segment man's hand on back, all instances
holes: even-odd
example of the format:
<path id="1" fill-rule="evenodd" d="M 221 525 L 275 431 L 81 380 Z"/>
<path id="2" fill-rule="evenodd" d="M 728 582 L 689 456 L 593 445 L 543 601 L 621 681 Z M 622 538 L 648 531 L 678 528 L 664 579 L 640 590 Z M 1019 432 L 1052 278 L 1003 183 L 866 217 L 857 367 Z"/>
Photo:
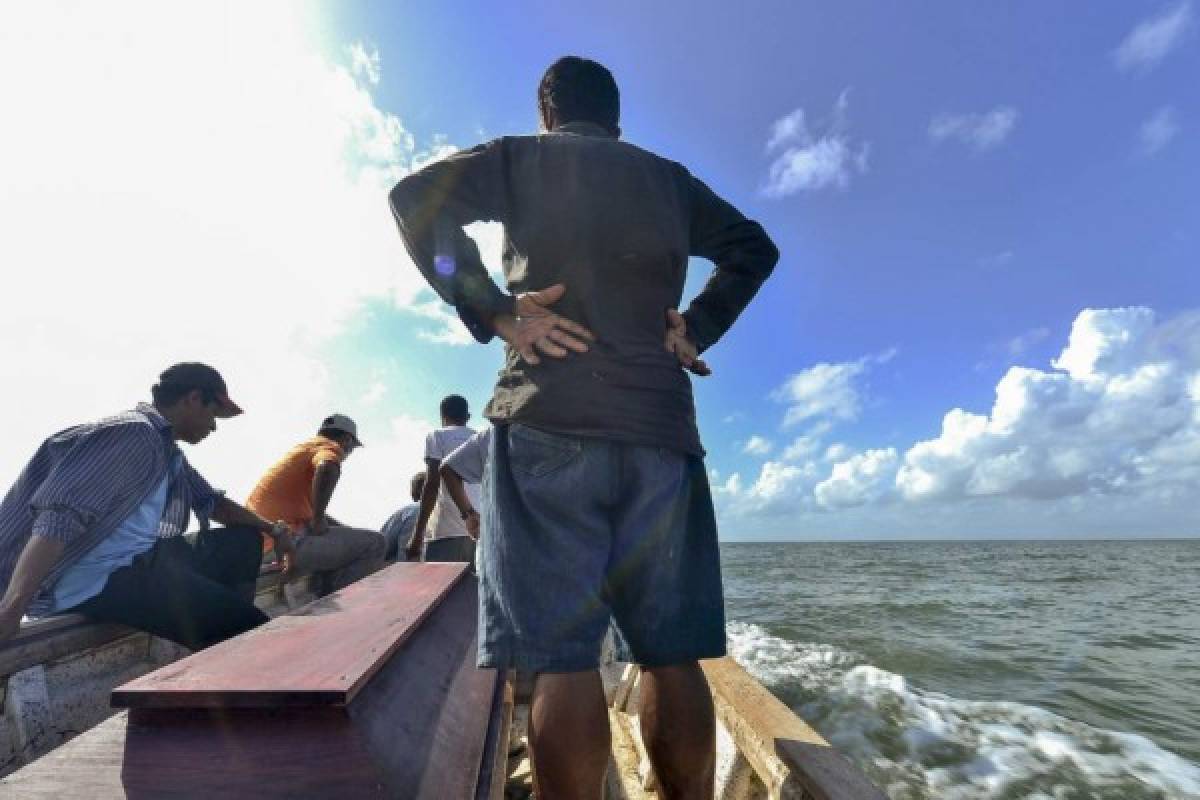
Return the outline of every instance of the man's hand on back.
<path id="1" fill-rule="evenodd" d="M 516 318 L 507 314 L 496 317 L 492 322 L 495 333 L 517 350 L 527 363 L 534 365 L 541 363 L 538 352 L 556 358 L 566 357 L 571 351 L 582 353 L 588 351 L 588 342 L 594 341 L 595 337 L 588 329 L 549 310 L 549 306 L 560 300 L 566 290 L 564 285 L 557 284 L 539 291 L 523 293 L 516 297 Z"/>
<path id="2" fill-rule="evenodd" d="M 711 370 L 706 363 L 698 357 L 698 349 L 695 343 L 688 337 L 685 318 L 675 309 L 668 309 L 666 313 L 667 317 L 667 328 L 664 344 L 666 349 L 675 355 L 681 365 L 688 370 L 699 376 L 705 377 L 712 374 Z"/>

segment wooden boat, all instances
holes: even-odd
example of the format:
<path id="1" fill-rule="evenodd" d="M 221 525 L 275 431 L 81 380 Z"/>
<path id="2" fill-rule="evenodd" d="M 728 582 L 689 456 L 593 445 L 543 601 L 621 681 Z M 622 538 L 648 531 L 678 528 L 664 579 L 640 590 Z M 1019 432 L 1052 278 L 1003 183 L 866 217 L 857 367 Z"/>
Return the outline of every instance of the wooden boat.
<path id="1" fill-rule="evenodd" d="M 108 631 L 74 630 L 75 644 L 92 644 L 92 651 L 65 653 L 53 630 L 25 639 L 25 661 L 41 652 L 44 661 L 8 674 L 5 707 L 17 760 L 30 761 L 0 781 L 0 798 L 302 797 L 307 798 L 499 798 L 529 796 L 528 761 L 523 739 L 530 682 L 521 676 L 475 668 L 476 583 L 463 564 L 396 564 L 337 593 L 295 608 L 276 602 L 277 617 L 259 629 L 178 660 L 139 634 Z M 730 658 L 704 663 L 718 715 L 718 797 L 733 800 L 756 798 L 873 799 L 884 796 L 856 769 Z M 605 789 L 608 798 L 651 798 L 659 795 L 637 728 L 637 667 L 612 661 L 603 670 L 614 741 Z M 90 714 L 112 715 L 73 738 L 60 721 L 57 730 L 38 738 L 28 717 L 14 725 L 12 712 L 30 709 L 30 672 L 41 670 L 47 691 L 41 720 L 84 719 Z M 72 675 L 77 697 L 100 695 L 118 710 L 48 698 Z M 70 739 L 41 755 L 55 737 Z M 10 651 L 6 669 L 21 664 Z M 117 665 L 122 653 L 137 660 Z M 109 670 L 86 671 L 111 662 Z"/>

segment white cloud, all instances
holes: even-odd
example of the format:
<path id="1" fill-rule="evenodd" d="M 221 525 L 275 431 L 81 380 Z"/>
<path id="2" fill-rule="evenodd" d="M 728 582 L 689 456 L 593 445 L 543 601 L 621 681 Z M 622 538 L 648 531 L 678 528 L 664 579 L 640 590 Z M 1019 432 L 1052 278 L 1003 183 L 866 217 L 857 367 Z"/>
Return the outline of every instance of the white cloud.
<path id="1" fill-rule="evenodd" d="M 929 136 L 936 142 L 952 139 L 967 145 L 979 153 L 996 147 L 1005 141 L 1014 129 L 1019 117 L 1018 111 L 1010 106 L 1000 106 L 989 111 L 981 113 L 939 113 L 932 118 L 928 130 Z"/>
<path id="2" fill-rule="evenodd" d="M 868 167 L 869 143 L 853 141 L 848 132 L 848 90 L 841 93 L 827 122 L 817 126 L 821 132 L 815 135 L 810 129 L 804 109 L 797 108 L 771 125 L 766 152 L 776 154 L 768 170 L 768 179 L 763 191 L 769 197 L 784 197 L 800 191 L 818 190 L 830 187 L 846 188 L 854 175 L 865 173 Z"/>
<path id="3" fill-rule="evenodd" d="M 1138 135 L 1140 152 L 1144 155 L 1154 155 L 1165 147 L 1176 137 L 1180 128 L 1175 110 L 1170 106 L 1165 106 L 1159 109 L 1140 126 Z"/>
<path id="4" fill-rule="evenodd" d="M 356 42 L 349 47 L 352 71 L 355 75 L 363 78 L 373 85 L 378 84 L 382 76 L 381 59 L 378 49 L 374 47 L 369 47 L 360 42 Z"/>
<path id="5" fill-rule="evenodd" d="M 821 363 L 793 375 L 772 395 L 775 399 L 788 404 L 783 423 L 785 427 L 793 426 L 812 418 L 823 417 L 846 420 L 854 419 L 859 413 L 861 402 L 854 380 L 866 369 L 862 361 L 835 364 Z"/>
<path id="6" fill-rule="evenodd" d="M 734 472 L 724 483 L 717 486 L 716 491 L 722 493 L 735 496 L 741 493 L 742 489 L 740 473 Z"/>
<path id="7" fill-rule="evenodd" d="M 811 458 L 821 447 L 819 436 L 811 433 L 795 438 L 784 450 L 780 457 L 783 461 L 790 462 L 801 461 Z"/>
<path id="8" fill-rule="evenodd" d="M 404 496 L 408 456 L 399 451 L 414 444 L 387 425 L 387 409 L 371 410 L 371 391 L 340 386 L 339 365 L 325 363 L 324 349 L 371 298 L 411 304 L 425 284 L 405 253 L 385 204 L 387 189 L 424 157 L 400 119 L 378 108 L 370 91 L 377 60 L 364 45 L 356 66 L 328 60 L 308 36 L 300 5 L 284 2 L 177 4 L 148 3 L 0 5 L 0 73 L 7 121 L 0 144 L 0 216 L 10 222 L 0 240 L 6 297 L 27 299 L 7 304 L 0 318 L 0 341 L 24 343 L 6 350 L 0 370 L 6 384 L 26 387 L 2 400 L 4 416 L 26 422 L 0 457 L 0 475 L 11 481 L 41 437 L 60 427 L 117 410 L 145 397 L 159 370 L 177 360 L 205 360 L 220 368 L 246 412 L 188 455 L 215 483 L 243 498 L 266 466 L 335 407 L 358 418 L 368 447 L 353 458 L 335 502 L 349 520 L 378 521 Z M 363 468 L 377 459 L 378 476 Z"/>
<path id="9" fill-rule="evenodd" d="M 1200 491 L 1200 309 L 1163 321 L 1147 308 L 1086 309 L 1076 317 L 1064 348 L 1045 368 L 1011 367 L 997 384 L 994 402 L 988 414 L 955 408 L 946 413 L 938 435 L 905 448 L 885 446 L 856 451 L 840 443 L 829 445 L 821 458 L 812 458 L 823 433 L 801 436 L 777 460 L 764 463 L 754 484 L 720 496 L 723 519 L 755 524 L 755 534 L 832 536 L 836 530 L 854 536 L 1172 535 L 1195 534 L 1194 499 Z M 824 398 L 854 385 L 841 379 L 821 382 L 840 389 L 815 393 Z M 815 418 L 832 423 L 834 412 L 823 406 Z M 1017 339 L 1044 340 L 1042 328 Z M 849 399 L 833 408 L 850 407 Z"/>
<path id="10" fill-rule="evenodd" d="M 909 500 L 951 500 L 977 496 L 1004 496 L 1038 499 L 1116 495 L 1177 496 L 1200 489 L 1200 398 L 1195 391 L 1200 370 L 1200 314 L 1187 315 L 1169 323 L 1159 323 L 1146 307 L 1083 311 L 1075 320 L 1066 349 L 1053 362 L 1054 371 L 1014 367 L 1000 380 L 989 416 L 956 409 L 946 415 L 939 437 L 910 447 L 895 480 L 898 490 Z"/>
<path id="11" fill-rule="evenodd" d="M 1122 71 L 1146 72 L 1154 68 L 1173 50 L 1180 45 L 1192 26 L 1191 2 L 1181 2 L 1165 9 L 1158 15 L 1140 22 L 1122 41 L 1113 53 L 1114 63 Z"/>
<path id="12" fill-rule="evenodd" d="M 822 458 L 827 462 L 835 462 L 843 460 L 851 456 L 851 449 L 843 443 L 834 443 L 827 448 Z"/>
<path id="13" fill-rule="evenodd" d="M 811 487 L 819 476 L 819 469 L 812 461 L 801 465 L 768 460 L 761 467 L 758 477 L 752 485 L 744 489 L 737 483 L 735 492 L 726 492 L 724 507 L 735 515 L 761 515 L 768 516 L 791 513 L 800 508 L 811 507 Z"/>
<path id="14" fill-rule="evenodd" d="M 835 464 L 829 477 L 814 486 L 814 497 L 821 508 L 832 509 L 859 506 L 879 499 L 888 493 L 893 485 L 897 461 L 897 452 L 892 448 L 867 451 Z"/>
<path id="15" fill-rule="evenodd" d="M 891 349 L 880 354 L 865 357 L 852 362 L 830 363 L 819 363 L 790 376 L 771 396 L 774 400 L 789 405 L 782 424 L 786 429 L 811 419 L 840 420 L 853 420 L 858 416 L 863 401 L 857 382 L 871 365 L 885 363 L 895 356 L 897 350 Z M 823 427 L 821 433 L 829 428 Z"/>
<path id="16" fill-rule="evenodd" d="M 475 340 L 456 314 L 435 295 L 428 299 L 410 304 L 404 308 L 406 312 L 435 323 L 435 328 L 423 328 L 416 331 L 416 336 L 423 341 L 454 346 L 465 346 L 473 344 Z"/>
<path id="17" fill-rule="evenodd" d="M 742 452 L 745 454 L 759 456 L 765 456 L 772 450 L 773 444 L 767 439 L 759 435 L 754 435 L 743 445 Z"/>

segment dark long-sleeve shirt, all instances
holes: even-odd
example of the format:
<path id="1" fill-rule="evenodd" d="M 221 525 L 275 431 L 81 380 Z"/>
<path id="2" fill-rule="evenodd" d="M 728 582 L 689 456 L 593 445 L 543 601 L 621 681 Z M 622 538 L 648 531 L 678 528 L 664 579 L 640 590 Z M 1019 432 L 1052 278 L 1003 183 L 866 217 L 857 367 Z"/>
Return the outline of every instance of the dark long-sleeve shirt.
<path id="1" fill-rule="evenodd" d="M 454 307 L 478 341 L 491 339 L 490 318 L 513 309 L 512 294 L 565 284 L 566 295 L 552 310 L 591 329 L 597 337 L 589 352 L 529 365 L 510 346 L 486 415 L 495 422 L 518 422 L 550 431 L 617 440 L 701 454 L 690 381 L 674 355 L 665 350 L 666 312 L 680 304 L 689 255 L 710 259 L 716 267 L 706 285 L 684 313 L 690 335 L 702 351 L 715 344 L 751 300 L 778 260 L 778 251 L 759 224 L 748 219 L 678 164 L 612 137 L 602 127 L 576 121 L 540 136 L 506 137 L 451 156 L 403 179 L 390 194 L 391 206 L 412 259 L 438 294 Z M 493 283 L 463 226 L 481 220 L 502 222 L 505 232 L 503 262 L 507 294 Z"/>
<path id="2" fill-rule="evenodd" d="M 6 591 L 18 559 L 31 534 L 63 542 L 65 549 L 62 557 L 43 582 L 27 611 L 31 617 L 46 613 L 53 604 L 53 586 L 64 573 L 126 520 L 165 478 L 169 478 L 166 505 L 157 531 L 160 537 L 177 536 L 185 531 L 192 511 L 205 528 L 220 495 L 187 462 L 174 441 L 169 423 L 149 404 L 140 404 L 137 409 L 92 423 L 69 428 L 46 439 L 0 504 L 0 593 Z"/>

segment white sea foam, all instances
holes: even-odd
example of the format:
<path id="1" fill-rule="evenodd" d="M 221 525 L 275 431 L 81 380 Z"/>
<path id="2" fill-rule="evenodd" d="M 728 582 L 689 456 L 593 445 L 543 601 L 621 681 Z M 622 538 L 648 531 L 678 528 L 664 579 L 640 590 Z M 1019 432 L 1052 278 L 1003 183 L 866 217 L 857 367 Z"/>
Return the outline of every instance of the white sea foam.
<path id="1" fill-rule="evenodd" d="M 911 686 L 904 677 L 865 663 L 861 656 L 828 644 L 802 643 L 775 637 L 757 625 L 734 622 L 729 627 L 730 653 L 760 680 L 793 700 L 799 696 L 799 710 L 836 746 L 859 763 L 894 798 L 944 798 L 951 800 L 1006 797 L 1045 800 L 1070 797 L 1170 798 L 1176 800 L 1200 798 L 1200 768 L 1142 736 L 1096 728 L 1037 707 L 1018 703 L 969 701 Z"/>

